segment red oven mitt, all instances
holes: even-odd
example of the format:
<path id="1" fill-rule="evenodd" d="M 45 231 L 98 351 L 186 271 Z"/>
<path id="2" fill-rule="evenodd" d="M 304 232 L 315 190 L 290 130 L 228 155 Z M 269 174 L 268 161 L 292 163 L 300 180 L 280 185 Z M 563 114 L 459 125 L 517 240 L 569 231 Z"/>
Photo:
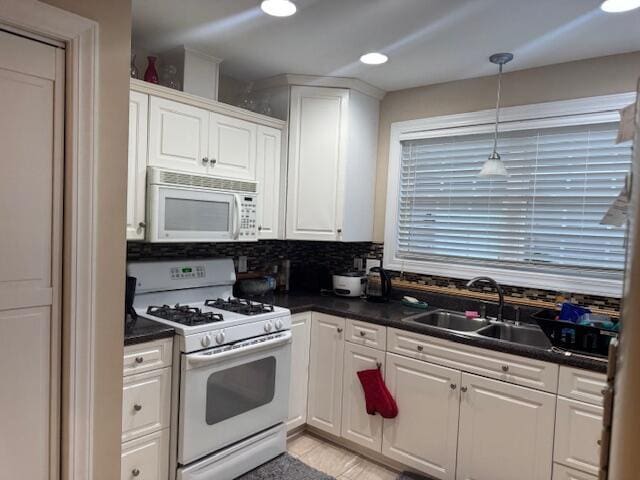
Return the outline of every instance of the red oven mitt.
<path id="1" fill-rule="evenodd" d="M 384 418 L 395 418 L 398 414 L 398 408 L 396 402 L 387 388 L 382 377 L 380 369 L 371 369 L 357 372 L 358 377 L 363 388 L 365 396 L 367 413 L 373 415 L 377 412 Z"/>

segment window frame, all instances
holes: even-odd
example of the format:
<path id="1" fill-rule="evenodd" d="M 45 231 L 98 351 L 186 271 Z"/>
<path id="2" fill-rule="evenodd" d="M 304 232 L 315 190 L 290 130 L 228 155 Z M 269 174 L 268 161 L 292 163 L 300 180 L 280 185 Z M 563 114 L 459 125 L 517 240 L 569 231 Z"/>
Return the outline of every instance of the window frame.
<path id="1" fill-rule="evenodd" d="M 464 264 L 464 258 L 457 263 L 450 263 L 428 260 L 408 260 L 397 257 L 397 239 L 402 141 L 409 140 L 486 133 L 493 131 L 495 119 L 495 109 L 427 118 L 392 123 L 390 130 L 390 140 L 384 240 L 383 267 L 387 269 L 422 274 L 468 279 L 485 274 L 507 285 L 575 293 L 602 295 L 620 298 L 623 292 L 623 280 L 609 279 L 588 276 L 557 273 L 553 274 L 522 269 L 502 267 L 489 267 Z M 500 132 L 556 127 L 595 124 L 620 121 L 619 110 L 635 102 L 635 93 L 618 94 L 501 108 Z"/>

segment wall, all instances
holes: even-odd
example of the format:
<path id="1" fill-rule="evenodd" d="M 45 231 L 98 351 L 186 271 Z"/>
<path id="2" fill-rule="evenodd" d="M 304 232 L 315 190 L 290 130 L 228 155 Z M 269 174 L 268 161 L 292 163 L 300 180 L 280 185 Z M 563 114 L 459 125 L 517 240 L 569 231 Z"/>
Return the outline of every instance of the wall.
<path id="1" fill-rule="evenodd" d="M 511 106 L 634 91 L 640 72 L 640 52 L 635 52 L 518 71 L 505 74 L 503 78 L 503 106 Z M 375 208 L 374 241 L 384 241 L 384 219 L 385 215 L 390 126 L 393 122 L 495 108 L 496 76 L 490 76 L 389 92 L 381 102 Z M 514 62 L 517 67 L 517 57 Z"/>
<path id="2" fill-rule="evenodd" d="M 99 108 L 97 120 L 98 134 L 98 165 L 96 173 L 97 196 L 96 209 L 97 270 L 96 289 L 101 294 L 95 299 L 96 325 L 95 335 L 94 433 L 93 456 L 93 471 L 95 480 L 111 480 L 120 478 L 120 457 L 122 374 L 124 280 L 125 268 L 125 213 L 127 164 L 129 68 L 131 16 L 131 0 L 45 0 L 49 4 L 99 22 Z"/>

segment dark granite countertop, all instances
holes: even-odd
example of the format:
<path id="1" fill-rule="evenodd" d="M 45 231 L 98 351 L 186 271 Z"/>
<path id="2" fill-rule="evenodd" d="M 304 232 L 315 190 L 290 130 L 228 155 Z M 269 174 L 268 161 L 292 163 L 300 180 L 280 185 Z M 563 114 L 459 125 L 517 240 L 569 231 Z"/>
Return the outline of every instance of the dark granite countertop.
<path id="1" fill-rule="evenodd" d="M 460 332 L 454 332 L 427 325 L 406 322 L 402 319 L 424 311 L 404 306 L 398 301 L 392 301 L 388 303 L 372 303 L 362 299 L 337 297 L 332 295 L 293 293 L 285 295 L 276 295 L 274 301 L 276 305 L 290 309 L 292 314 L 308 311 L 312 311 L 350 318 L 386 326 L 433 336 L 464 344 L 475 346 L 550 362 L 605 373 L 607 366 L 607 360 L 589 356 L 572 353 L 568 355 L 563 353 L 542 348 L 500 341 L 492 338 L 469 335 Z M 437 304 L 432 297 L 428 304 L 434 308 L 452 308 L 451 304 Z"/>
<path id="2" fill-rule="evenodd" d="M 131 328 L 125 328 L 124 341 L 124 345 L 126 346 L 143 343 L 164 338 L 173 337 L 175 332 L 173 328 L 158 322 L 139 317 Z"/>

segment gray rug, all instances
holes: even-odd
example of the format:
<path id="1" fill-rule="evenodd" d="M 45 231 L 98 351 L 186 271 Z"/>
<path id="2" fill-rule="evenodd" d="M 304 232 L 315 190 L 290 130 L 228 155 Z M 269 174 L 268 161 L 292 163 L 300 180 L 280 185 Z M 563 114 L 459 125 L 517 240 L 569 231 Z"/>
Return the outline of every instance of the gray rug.
<path id="1" fill-rule="evenodd" d="M 336 480 L 335 478 L 318 471 L 312 468 L 285 452 L 284 454 L 236 479 L 237 480 Z M 410 473 L 404 472 L 398 476 L 398 480 L 427 480 L 429 478 Z"/>

